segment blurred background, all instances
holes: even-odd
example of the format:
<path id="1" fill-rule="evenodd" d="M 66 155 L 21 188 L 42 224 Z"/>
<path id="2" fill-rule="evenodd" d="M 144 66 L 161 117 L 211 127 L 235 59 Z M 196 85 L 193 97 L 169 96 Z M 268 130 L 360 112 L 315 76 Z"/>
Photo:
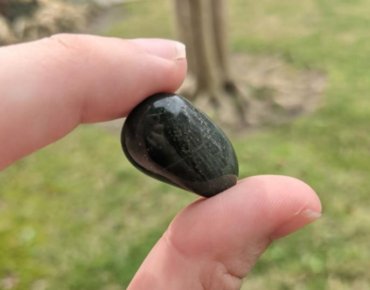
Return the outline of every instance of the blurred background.
<path id="1" fill-rule="evenodd" d="M 120 0 L 112 1 L 0 0 L 0 45 L 13 44 L 43 37 L 59 32 L 88 33 L 126 38 L 159 37 L 179 39 L 187 43 L 190 67 L 189 76 L 180 91 L 194 102 L 226 130 L 234 145 L 239 159 L 241 177 L 259 174 L 285 174 L 305 180 L 318 192 L 323 204 L 324 214 L 321 220 L 290 236 L 273 244 L 255 267 L 243 289 L 313 290 L 324 289 L 370 290 L 370 129 L 370 75 L 369 70 L 370 40 L 370 2 L 363 0 L 348 1 L 334 0 L 300 0 L 299 4 L 289 0 L 231 0 L 227 1 L 173 0 Z M 145 256 L 178 210 L 198 198 L 192 194 L 148 178 L 133 168 L 124 157 L 120 148 L 119 135 L 123 120 L 97 125 L 82 126 L 62 140 L 18 162 L 0 173 L 0 289 L 62 290 L 87 289 L 117 290 L 127 285 Z"/>

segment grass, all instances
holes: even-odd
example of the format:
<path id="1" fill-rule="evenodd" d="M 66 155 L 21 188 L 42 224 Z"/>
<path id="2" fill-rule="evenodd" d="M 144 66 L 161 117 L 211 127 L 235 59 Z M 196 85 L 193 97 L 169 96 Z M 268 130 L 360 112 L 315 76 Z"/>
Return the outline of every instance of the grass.
<path id="1" fill-rule="evenodd" d="M 328 83 L 321 109 L 290 124 L 268 128 L 246 136 L 232 136 L 240 160 L 241 176 L 269 173 L 290 175 L 303 179 L 316 189 L 323 201 L 324 213 L 322 220 L 283 240 L 277 242 L 266 252 L 249 277 L 245 289 L 312 290 L 329 289 L 370 289 L 370 203 L 370 161 L 370 99 L 368 95 L 370 84 L 368 61 L 370 55 L 368 1 L 301 0 L 299 5 L 288 0 L 274 1 L 229 0 L 231 21 L 230 25 L 232 48 L 238 52 L 279 55 L 294 67 L 319 69 L 327 73 Z M 80 128 L 63 140 L 19 162 L 0 174 L 0 289 L 97 289 L 114 290 L 127 284 L 144 257 L 176 212 L 196 197 L 145 177 L 131 167 L 122 155 L 118 135 L 111 134 L 98 127 L 87 126 Z M 163 0 L 126 4 L 125 17 L 108 30 L 106 34 L 128 37 L 173 37 L 171 7 Z"/>

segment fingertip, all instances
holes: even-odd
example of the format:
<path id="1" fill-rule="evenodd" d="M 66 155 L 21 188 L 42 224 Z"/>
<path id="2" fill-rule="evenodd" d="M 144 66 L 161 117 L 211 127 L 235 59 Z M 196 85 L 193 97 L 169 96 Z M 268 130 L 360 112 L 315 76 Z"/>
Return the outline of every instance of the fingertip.
<path id="1" fill-rule="evenodd" d="M 81 123 L 89 123 L 109 120 L 127 115 L 133 107 L 147 97 L 155 93 L 177 91 L 186 76 L 187 66 L 185 46 L 177 41 L 165 39 L 123 39 L 111 37 L 103 37 L 90 35 L 62 34 L 57 34 L 37 42 L 43 47 L 43 51 L 50 51 L 54 53 L 54 57 L 49 57 L 50 67 L 57 67 L 62 72 L 59 76 L 63 84 L 68 83 L 70 87 L 75 89 L 66 97 L 73 100 L 79 100 L 80 114 Z"/>
<path id="2" fill-rule="evenodd" d="M 321 217 L 322 206 L 319 198 L 313 188 L 306 183 L 294 177 L 274 175 L 262 175 L 248 178 L 241 182 L 242 186 L 246 188 L 255 187 L 255 191 L 259 191 L 260 197 L 255 208 L 260 208 L 261 216 L 265 221 L 268 230 L 265 234 L 271 239 L 277 239 L 287 235 L 315 221 Z"/>
<path id="3" fill-rule="evenodd" d="M 93 98 L 89 97 L 85 111 L 83 122 L 94 122 L 105 121 L 125 116 L 138 104 L 146 98 L 156 93 L 163 92 L 175 92 L 181 85 L 185 78 L 187 70 L 187 63 L 186 58 L 178 58 L 177 45 L 177 41 L 155 39 L 157 40 L 142 39 L 138 40 L 129 40 L 124 43 L 133 45 L 127 45 L 122 49 L 123 53 L 120 61 L 116 62 L 116 67 L 111 74 L 108 82 L 112 83 L 110 96 L 106 95 L 112 101 L 108 104 L 105 97 Z"/>
<path id="4" fill-rule="evenodd" d="M 135 46 L 135 50 L 143 52 L 143 58 L 147 59 L 147 66 L 152 66 L 156 68 L 155 72 L 155 78 L 153 78 L 152 86 L 148 86 L 146 94 L 148 96 L 155 93 L 162 92 L 175 92 L 181 85 L 186 77 L 187 69 L 186 48 L 184 44 L 177 41 L 166 39 L 138 38 L 140 39 L 132 39 L 128 41 Z"/>
<path id="5" fill-rule="evenodd" d="M 186 76 L 187 70 L 187 63 L 186 59 L 169 60 L 163 59 L 158 59 L 156 60 L 152 60 L 154 64 L 158 62 L 161 64 L 155 64 L 159 69 L 161 71 L 158 71 L 152 86 L 148 87 L 148 91 L 146 93 L 146 97 L 156 93 L 161 92 L 174 92 L 178 90 L 182 84 Z"/>
<path id="6" fill-rule="evenodd" d="M 237 277 L 236 281 L 245 276 L 272 240 L 290 233 L 320 217 L 321 205 L 319 200 L 313 189 L 305 183 L 295 178 L 280 176 L 265 175 L 246 178 L 233 187 L 211 198 L 201 198 L 180 212 L 170 225 L 164 237 L 158 245 L 170 245 L 170 249 L 181 256 L 181 269 L 185 268 L 183 262 L 190 263 L 196 261 L 196 265 L 208 265 L 208 275 L 214 282 L 215 265 L 221 265 L 224 273 L 231 273 L 231 277 Z M 158 256 L 152 254 L 150 261 L 159 262 Z M 206 271 L 202 272 L 203 278 Z M 164 239 L 168 243 L 163 243 Z"/>

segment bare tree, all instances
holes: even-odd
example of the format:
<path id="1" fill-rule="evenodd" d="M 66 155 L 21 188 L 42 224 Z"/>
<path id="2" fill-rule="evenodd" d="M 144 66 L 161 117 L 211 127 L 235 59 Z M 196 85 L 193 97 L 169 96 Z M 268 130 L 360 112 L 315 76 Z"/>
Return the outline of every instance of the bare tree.
<path id="1" fill-rule="evenodd" d="M 187 49 L 189 64 L 189 71 L 194 79 L 193 87 L 185 89 L 184 94 L 195 101 L 208 105 L 208 110 L 212 109 L 214 117 L 225 120 L 229 123 L 237 123 L 241 125 L 247 124 L 246 112 L 248 108 L 248 104 L 245 93 L 242 93 L 231 73 L 228 44 L 226 0 L 175 0 L 175 8 L 179 37 L 187 45 Z"/>

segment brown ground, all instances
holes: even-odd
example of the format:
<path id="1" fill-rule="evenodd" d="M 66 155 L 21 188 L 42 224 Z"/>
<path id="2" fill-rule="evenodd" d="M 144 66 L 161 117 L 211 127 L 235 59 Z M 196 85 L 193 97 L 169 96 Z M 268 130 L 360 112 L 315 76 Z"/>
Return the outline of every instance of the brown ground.
<path id="1" fill-rule="evenodd" d="M 260 56 L 240 54 L 233 56 L 233 67 L 236 73 L 238 83 L 246 88 L 250 107 L 248 114 L 248 120 L 251 127 L 256 127 L 267 124 L 272 124 L 286 122 L 303 114 L 310 113 L 319 107 L 322 103 L 321 97 L 326 85 L 326 78 L 323 72 L 312 70 L 300 70 L 285 62 L 280 58 L 272 56 Z"/>

